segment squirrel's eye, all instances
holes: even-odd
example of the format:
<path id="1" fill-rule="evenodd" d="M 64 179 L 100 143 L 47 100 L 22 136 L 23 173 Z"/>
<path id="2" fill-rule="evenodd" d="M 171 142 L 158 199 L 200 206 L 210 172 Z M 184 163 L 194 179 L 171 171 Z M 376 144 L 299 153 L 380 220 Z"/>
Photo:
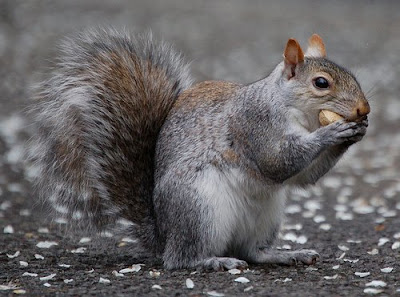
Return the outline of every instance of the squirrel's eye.
<path id="1" fill-rule="evenodd" d="M 320 89 L 325 89 L 329 88 L 329 83 L 327 79 L 323 77 L 317 77 L 314 81 L 315 88 L 316 87 Z"/>

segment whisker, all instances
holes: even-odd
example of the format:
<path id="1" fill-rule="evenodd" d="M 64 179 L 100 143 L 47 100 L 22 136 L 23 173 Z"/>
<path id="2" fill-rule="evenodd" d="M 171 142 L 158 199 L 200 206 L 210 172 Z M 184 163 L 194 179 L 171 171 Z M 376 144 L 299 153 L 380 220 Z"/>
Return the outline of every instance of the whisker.
<path id="1" fill-rule="evenodd" d="M 369 90 L 365 92 L 365 97 L 366 97 L 368 101 L 374 101 L 376 99 L 377 89 L 376 85 L 375 85 L 373 86 L 372 86 Z"/>

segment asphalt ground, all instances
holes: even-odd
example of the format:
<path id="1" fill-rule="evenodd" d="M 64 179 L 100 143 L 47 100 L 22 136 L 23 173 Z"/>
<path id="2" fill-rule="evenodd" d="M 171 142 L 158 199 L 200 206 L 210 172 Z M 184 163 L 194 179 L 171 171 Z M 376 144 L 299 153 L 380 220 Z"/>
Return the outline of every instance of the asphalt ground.
<path id="1" fill-rule="evenodd" d="M 210 296 L 297 296 L 360 296 L 368 294 L 382 296 L 400 296 L 400 83 L 400 2 L 396 1 L 187 1 L 182 0 L 152 1 L 0 1 L 0 295 L 53 296 Z M 94 26 L 126 27 L 136 33 L 151 29 L 155 35 L 174 44 L 192 63 L 192 72 L 197 81 L 215 79 L 250 82 L 266 75 L 281 59 L 284 46 L 289 37 L 297 38 L 303 46 L 312 33 L 319 33 L 325 41 L 329 58 L 354 72 L 371 103 L 370 125 L 366 137 L 352 148 L 338 165 L 314 187 L 291 195 L 286 210 L 286 221 L 277 246 L 285 249 L 314 248 L 321 254 L 321 260 L 313 266 L 250 265 L 249 270 L 234 274 L 227 272 L 206 273 L 193 270 L 165 271 L 159 261 L 145 257 L 136 249 L 134 240 L 127 234 L 86 235 L 75 232 L 57 218 L 50 220 L 40 205 L 30 182 L 34 173 L 22 163 L 25 143 L 33 132 L 25 113 L 31 94 L 31 85 L 45 78 L 56 53 L 56 45 L 64 36 Z M 234 281 L 244 276 L 249 282 Z"/>

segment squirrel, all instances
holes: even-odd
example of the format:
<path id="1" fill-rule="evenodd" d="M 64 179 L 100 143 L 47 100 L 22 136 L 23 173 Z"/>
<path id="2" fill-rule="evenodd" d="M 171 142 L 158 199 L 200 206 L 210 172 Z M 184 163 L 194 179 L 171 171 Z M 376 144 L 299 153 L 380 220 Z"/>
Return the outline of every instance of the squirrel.
<path id="1" fill-rule="evenodd" d="M 66 39 L 61 47 L 61 55 L 49 78 L 38 85 L 34 96 L 33 121 L 37 129 L 31 145 L 30 158 L 38 169 L 37 183 L 42 197 L 57 212 L 70 220 L 100 230 L 122 219 L 131 223 L 129 232 L 137 238 L 143 248 L 162 260 L 165 269 L 198 268 L 208 270 L 219 270 L 248 267 L 248 263 L 270 263 L 286 265 L 314 264 L 320 256 L 315 250 L 282 251 L 273 249 L 274 241 L 279 233 L 289 189 L 313 184 L 332 168 L 351 145 L 361 140 L 367 131 L 370 106 L 357 80 L 349 71 L 326 58 L 325 46 L 320 36 L 312 35 L 305 53 L 296 39 L 289 39 L 284 50 L 283 59 L 268 76 L 252 83 L 244 84 L 222 81 L 208 81 L 192 84 L 188 65 L 181 54 L 164 42 L 156 42 L 151 34 L 134 36 L 127 32 L 105 29 L 86 31 Z M 338 113 L 343 119 L 325 126 L 319 124 L 318 115 L 322 109 Z"/>

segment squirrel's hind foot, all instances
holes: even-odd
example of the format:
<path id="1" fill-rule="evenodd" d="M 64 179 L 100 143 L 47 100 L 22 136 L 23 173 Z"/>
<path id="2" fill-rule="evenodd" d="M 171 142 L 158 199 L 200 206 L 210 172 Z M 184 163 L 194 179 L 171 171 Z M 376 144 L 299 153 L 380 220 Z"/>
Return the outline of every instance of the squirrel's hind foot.
<path id="1" fill-rule="evenodd" d="M 293 253 L 292 256 L 294 258 L 296 262 L 295 264 L 302 263 L 306 265 L 314 265 L 320 257 L 320 256 L 315 250 L 301 249 L 303 250 L 298 250 L 291 252 Z"/>
<path id="2" fill-rule="evenodd" d="M 274 264 L 283 265 L 288 265 L 293 266 L 299 264 L 297 263 L 302 263 L 306 265 L 311 265 L 315 264 L 320 257 L 316 251 L 312 250 L 304 249 L 292 251 L 280 251 L 265 249 L 258 252 L 256 257 L 252 259 L 254 263 Z"/>
<path id="3" fill-rule="evenodd" d="M 205 259 L 198 264 L 198 268 L 203 270 L 210 271 L 221 271 L 233 269 L 235 268 L 240 269 L 244 269 L 248 267 L 248 266 L 247 262 L 235 258 L 223 257 L 213 257 Z"/>

